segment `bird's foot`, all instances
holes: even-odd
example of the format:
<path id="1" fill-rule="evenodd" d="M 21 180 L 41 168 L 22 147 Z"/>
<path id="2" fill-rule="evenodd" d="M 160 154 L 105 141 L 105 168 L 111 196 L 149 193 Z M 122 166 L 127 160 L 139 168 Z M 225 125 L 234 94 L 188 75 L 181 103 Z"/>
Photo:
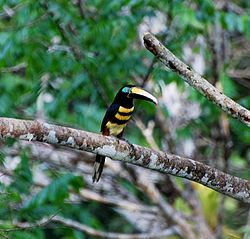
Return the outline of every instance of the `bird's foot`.
<path id="1" fill-rule="evenodd" d="M 123 138 L 119 138 L 119 139 L 124 141 L 129 144 L 132 144 L 129 142 L 130 141 L 126 139 L 122 137 Z"/>
<path id="2" fill-rule="evenodd" d="M 133 144 L 129 142 L 130 141 L 124 138 L 120 138 L 120 140 L 122 140 L 129 144 L 132 149 L 133 151 L 134 149 L 134 145 Z"/>

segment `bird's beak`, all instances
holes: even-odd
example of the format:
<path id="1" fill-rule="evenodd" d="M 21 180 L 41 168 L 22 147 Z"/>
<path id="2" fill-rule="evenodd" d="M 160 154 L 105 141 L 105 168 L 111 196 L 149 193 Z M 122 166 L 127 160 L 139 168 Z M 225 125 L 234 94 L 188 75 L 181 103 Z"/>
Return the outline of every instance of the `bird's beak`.
<path id="1" fill-rule="evenodd" d="M 136 87 L 132 87 L 130 92 L 128 96 L 129 97 L 137 99 L 140 99 L 150 101 L 157 105 L 158 103 L 157 99 L 152 95 L 148 92 L 140 88 Z"/>

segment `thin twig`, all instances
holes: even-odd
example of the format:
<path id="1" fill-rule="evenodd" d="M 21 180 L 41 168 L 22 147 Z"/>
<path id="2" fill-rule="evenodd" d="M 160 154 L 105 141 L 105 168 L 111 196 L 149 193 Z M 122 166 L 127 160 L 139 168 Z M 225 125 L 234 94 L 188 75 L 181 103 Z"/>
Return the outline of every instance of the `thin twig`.
<path id="1" fill-rule="evenodd" d="M 74 57 L 77 62 L 81 62 L 83 59 L 87 57 L 87 55 L 81 50 L 81 46 L 75 41 L 73 40 L 72 36 L 73 35 L 68 33 L 67 29 L 63 26 L 62 22 L 63 22 L 61 18 L 59 17 L 55 17 L 55 15 L 54 11 L 49 8 L 49 3 L 47 2 L 40 1 L 40 4 L 43 9 L 50 15 L 52 23 L 53 22 L 54 23 L 58 30 L 61 36 L 64 41 L 69 47 Z M 91 80 L 90 82 L 92 83 L 101 97 L 106 106 L 108 106 L 109 98 L 106 92 L 100 84 L 90 72 L 86 69 L 83 70 L 88 73 L 89 77 Z M 75 28 L 72 23 L 70 23 L 71 29 Z"/>
<path id="2" fill-rule="evenodd" d="M 152 182 L 148 180 L 145 181 L 141 176 L 142 175 L 138 175 L 139 179 L 138 177 L 136 184 L 140 188 L 145 192 L 146 192 L 149 197 L 153 202 L 157 204 L 160 209 L 165 217 L 173 223 L 174 223 L 180 227 L 179 233 L 178 234 L 188 239 L 196 239 L 195 234 L 190 224 L 186 219 L 183 214 L 179 212 L 175 209 L 165 200 L 164 199 L 160 192 Z"/>
<path id="3" fill-rule="evenodd" d="M 143 83 L 142 81 L 141 87 L 144 87 L 149 79 L 152 72 L 153 72 L 154 66 L 156 62 L 157 58 L 155 56 L 148 67 L 147 73 L 146 74 L 144 78 L 143 79 Z"/>
<path id="4" fill-rule="evenodd" d="M 77 5 L 79 9 L 79 13 L 80 13 L 82 19 L 86 18 L 85 17 L 85 11 L 83 7 L 83 3 L 82 0 L 77 0 Z"/>
<path id="5" fill-rule="evenodd" d="M 83 56 L 83 55 L 79 46 L 72 42 L 72 38 L 68 37 L 68 33 L 67 31 L 60 21 L 60 19 L 56 17 L 54 12 L 53 11 L 49 9 L 49 4 L 46 2 L 40 1 L 40 4 L 41 6 L 50 17 L 51 15 L 51 19 L 54 24 L 55 24 L 59 31 L 64 41 L 68 44 L 71 49 L 74 56 L 77 61 L 81 60 Z"/>
<path id="6" fill-rule="evenodd" d="M 14 31 L 18 31 L 25 28 L 30 28 L 35 26 L 39 24 L 44 20 L 48 18 L 48 17 L 47 13 L 44 14 L 31 21 L 29 21 L 29 22 L 22 25 L 3 27 L 3 28 L 1 27 L 0 29 L 3 33 L 3 31 L 7 32 Z"/>
<path id="7" fill-rule="evenodd" d="M 159 211 L 157 207 L 153 206 L 145 205 L 127 200 L 122 199 L 118 199 L 101 195 L 89 189 L 81 189 L 77 195 L 74 191 L 70 191 L 71 195 L 78 199 L 82 201 L 88 200 L 95 201 L 99 203 L 101 203 L 113 206 L 119 208 L 134 212 L 136 211 L 145 212 L 153 214 L 155 214 L 159 213 Z M 0 166 L 0 171 L 2 175 L 7 176 L 13 179 L 14 177 L 13 173 L 5 168 Z M 48 183 L 40 182 L 34 182 L 35 189 L 36 188 L 43 188 L 48 186 L 49 184 Z"/>
<path id="8" fill-rule="evenodd" d="M 153 213 L 158 213 L 157 207 L 147 205 L 143 205 L 138 203 L 127 201 L 129 200 L 119 199 L 117 201 L 117 199 L 106 197 L 88 189 L 81 189 L 79 193 L 81 197 L 82 196 L 85 199 L 91 200 L 110 205 L 124 209 L 131 211 L 139 211 Z"/>
<path id="9" fill-rule="evenodd" d="M 28 6 L 28 1 L 24 2 L 18 4 L 11 8 L 7 6 L 9 5 L 3 5 L 9 9 L 6 11 L 6 8 L 2 7 L 5 9 L 1 12 L 0 13 L 0 19 L 3 18 L 7 17 L 11 17 L 15 15 L 17 11 L 18 10 L 26 6 L 27 4 Z M 8 11 L 9 10 L 9 13 Z"/>
<path id="10" fill-rule="evenodd" d="M 144 183 L 143 187 L 147 189 L 142 191 L 148 192 L 150 187 L 154 192 L 153 194 L 148 193 L 148 196 L 155 195 L 159 195 L 151 200 L 157 203 L 160 208 L 164 214 L 178 225 L 179 225 L 181 230 L 185 236 L 189 238 L 195 238 L 194 234 L 191 227 L 188 222 L 184 220 L 184 216 L 177 212 L 164 198 L 161 193 L 154 184 L 150 182 L 146 182 L 142 179 L 140 183 Z M 205 221 L 202 212 L 199 207 L 200 205 L 198 200 L 194 192 L 189 193 L 188 197 L 182 192 L 178 188 L 171 178 L 169 176 L 169 181 L 172 185 L 181 195 L 183 199 L 187 201 L 187 202 L 196 212 L 196 218 L 197 228 L 200 233 L 204 238 L 209 239 L 215 238 L 214 237 L 208 226 Z M 135 120 L 136 124 L 139 128 L 147 141 L 154 150 L 159 150 L 158 146 L 154 140 L 153 133 L 152 129 L 147 129 L 141 120 L 136 118 Z"/>
<path id="11" fill-rule="evenodd" d="M 69 219 L 62 218 L 57 216 L 52 219 L 55 223 L 56 222 L 63 224 L 64 226 L 72 228 L 86 233 L 90 235 L 107 238 L 124 239 L 138 239 L 163 238 L 167 237 L 171 235 L 175 235 L 178 230 L 178 228 L 176 227 L 172 227 L 161 232 L 157 233 L 134 234 L 128 235 L 130 234 L 123 234 L 119 233 L 105 232 L 99 231 L 85 225 Z"/>
<path id="12" fill-rule="evenodd" d="M 53 222 L 55 223 L 59 223 L 63 225 L 68 228 L 74 229 L 82 232 L 91 236 L 107 238 L 112 239 L 110 238 L 119 239 L 143 239 L 164 238 L 169 236 L 176 235 L 177 231 L 179 230 L 178 227 L 172 227 L 162 231 L 163 232 L 156 233 L 150 234 L 152 233 L 132 234 L 127 234 L 108 232 L 100 231 L 86 225 L 73 220 L 69 219 L 59 216 L 54 216 L 49 218 L 44 218 L 40 221 L 35 223 L 24 222 L 26 223 L 20 222 L 13 222 L 13 225 L 17 227 L 16 228 L 6 229 L 1 229 L 1 231 L 6 232 L 21 230 L 30 230 L 37 227 L 43 227 L 49 223 Z"/>
<path id="13" fill-rule="evenodd" d="M 61 210 L 61 209 L 54 214 L 49 217 L 43 219 L 37 222 L 33 223 L 25 222 L 21 222 L 13 221 L 12 224 L 17 227 L 13 228 L 7 228 L 1 229 L 0 227 L 0 231 L 3 232 L 7 233 L 20 230 L 29 230 L 34 229 L 39 227 L 43 227 L 45 226 L 52 221 Z"/>
<path id="14" fill-rule="evenodd" d="M 148 143 L 149 143 L 150 147 L 155 150 L 160 150 L 153 136 L 153 131 L 154 125 L 150 125 L 151 123 L 150 121 L 148 127 L 146 127 L 140 118 L 136 117 L 134 117 L 135 123 L 137 127 L 138 127 Z"/>

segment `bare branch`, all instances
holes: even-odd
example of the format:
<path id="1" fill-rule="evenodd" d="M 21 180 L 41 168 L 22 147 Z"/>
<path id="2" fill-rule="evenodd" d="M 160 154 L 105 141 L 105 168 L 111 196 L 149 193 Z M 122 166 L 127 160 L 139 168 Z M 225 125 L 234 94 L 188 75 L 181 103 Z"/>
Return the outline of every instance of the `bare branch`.
<path id="1" fill-rule="evenodd" d="M 85 17 L 85 11 L 83 7 L 83 3 L 82 0 L 77 0 L 77 5 L 79 9 L 80 14 L 83 20 Z"/>
<path id="2" fill-rule="evenodd" d="M 54 125 L 39 121 L 21 120 L 6 118 L 0 118 L 0 138 L 5 138 L 10 137 L 18 139 L 33 141 L 38 141 L 52 144 L 56 144 L 95 153 L 109 157 L 115 160 L 123 161 L 154 170 L 165 173 L 188 179 L 199 183 L 226 195 L 247 203 L 250 203 L 250 181 L 239 178 L 228 174 L 197 161 L 175 155 L 170 154 L 153 150 L 136 145 L 130 144 L 127 142 L 114 137 L 110 137 L 71 128 Z"/>
<path id="3" fill-rule="evenodd" d="M 154 214 L 158 214 L 159 212 L 158 208 L 156 206 L 152 206 L 146 205 L 140 203 L 122 199 L 117 199 L 112 197 L 108 197 L 97 193 L 89 189 L 84 188 L 80 190 L 78 194 L 72 191 L 70 191 L 70 195 L 80 200 L 89 200 L 94 201 L 105 204 L 111 205 L 117 208 L 119 208 L 134 212 L 138 211 L 143 212 Z M 8 170 L 5 168 L 0 166 L 0 176 L 7 176 L 13 179 L 14 177 L 12 171 Z M 48 186 L 48 183 L 40 182 L 36 182 L 35 180 L 34 184 L 35 188 L 43 188 Z"/>
<path id="4" fill-rule="evenodd" d="M 106 204 L 121 208 L 131 211 L 140 211 L 153 213 L 157 213 L 158 211 L 157 207 L 154 206 L 144 205 L 126 200 L 119 199 L 119 200 L 107 197 L 106 197 L 88 189 L 81 189 L 79 193 L 84 199 L 92 200 L 93 201 L 97 201 L 97 202 Z"/>
<path id="5" fill-rule="evenodd" d="M 165 65 L 169 68 L 174 71 L 186 81 L 186 82 L 197 90 L 211 101 L 220 107 L 224 111 L 234 117 L 238 119 L 245 124 L 250 127 L 250 111 L 237 103 L 230 98 L 225 95 L 212 85 L 206 80 L 184 63 L 180 60 L 171 52 L 159 41 L 151 34 L 147 32 L 144 36 L 144 43 L 146 48 L 150 51 Z"/>
<path id="6" fill-rule="evenodd" d="M 0 12 L 0 19 L 6 18 L 7 17 L 11 18 L 12 17 L 16 14 L 17 11 L 21 9 L 27 5 L 28 5 L 28 1 L 24 2 L 18 4 L 13 7 L 12 8 L 7 5 L 3 5 L 3 10 L 4 11 Z"/>
<path id="7" fill-rule="evenodd" d="M 145 191 L 152 201 L 154 201 L 162 211 L 165 217 L 166 217 L 180 226 L 180 234 L 181 236 L 185 236 L 187 239 L 191 239 L 196 238 L 191 226 L 190 225 L 185 219 L 183 215 L 175 210 L 163 197 L 153 182 L 147 180 L 148 176 L 146 174 L 146 177 L 141 174 L 137 176 L 137 183 L 140 188 L 144 191 Z M 159 151 L 159 148 L 154 139 L 152 133 L 153 135 L 153 125 L 150 127 L 146 128 L 142 121 L 138 118 L 137 119 L 136 117 L 135 122 L 138 128 L 139 128 L 152 149 Z M 169 183 L 170 181 L 174 188 L 176 185 L 172 182 L 171 178 L 169 178 Z"/>
<path id="8" fill-rule="evenodd" d="M 172 227 L 161 232 L 159 234 L 155 233 L 151 234 L 147 233 L 143 234 L 134 234 L 128 235 L 130 234 L 125 234 L 106 232 L 98 231 L 92 228 L 69 219 L 62 218 L 57 216 L 52 219 L 55 223 L 56 222 L 63 224 L 63 225 L 80 231 L 85 232 L 90 235 L 108 238 L 123 239 L 140 239 L 159 238 L 163 238 L 172 235 L 176 234 L 177 228 L 178 227 Z"/>
<path id="9" fill-rule="evenodd" d="M 44 218 L 39 221 L 34 223 L 24 222 L 19 222 L 13 221 L 12 224 L 17 227 L 13 228 L 8 228 L 10 229 L 2 228 L 4 229 L 0 228 L 1 233 L 2 232 L 4 232 L 6 233 L 21 230 L 29 230 L 34 229 L 38 227 L 43 227 L 47 225 L 48 223 L 52 221 L 55 216 L 59 213 L 60 210 L 58 210 L 58 212 L 57 212 L 51 216 L 46 218 Z M 1 225 L 1 221 L 0 223 Z"/>
<path id="10" fill-rule="evenodd" d="M 13 225 L 17 227 L 16 228 L 6 229 L 2 229 L 3 232 L 6 232 L 20 230 L 32 229 L 36 227 L 43 227 L 49 223 L 53 222 L 62 224 L 66 227 L 77 230 L 92 236 L 98 237 L 120 239 L 143 239 L 164 238 L 173 235 L 175 235 L 179 228 L 174 226 L 168 229 L 162 231 L 162 232 L 150 234 L 151 233 L 131 234 L 127 234 L 108 232 L 100 231 L 86 225 L 73 220 L 54 215 L 54 216 L 49 218 L 45 218 L 35 224 L 27 222 L 13 222 Z"/>

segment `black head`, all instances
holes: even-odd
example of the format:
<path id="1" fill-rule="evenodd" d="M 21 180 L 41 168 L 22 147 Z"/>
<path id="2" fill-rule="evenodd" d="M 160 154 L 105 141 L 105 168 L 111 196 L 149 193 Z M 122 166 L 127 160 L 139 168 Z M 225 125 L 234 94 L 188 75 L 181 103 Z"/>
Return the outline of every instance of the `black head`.
<path id="1" fill-rule="evenodd" d="M 125 85 L 119 90 L 115 98 L 114 102 L 118 103 L 125 106 L 126 105 L 133 105 L 133 99 L 138 99 L 150 101 L 156 104 L 158 103 L 156 98 L 148 92 L 141 88 L 134 85 Z"/>

